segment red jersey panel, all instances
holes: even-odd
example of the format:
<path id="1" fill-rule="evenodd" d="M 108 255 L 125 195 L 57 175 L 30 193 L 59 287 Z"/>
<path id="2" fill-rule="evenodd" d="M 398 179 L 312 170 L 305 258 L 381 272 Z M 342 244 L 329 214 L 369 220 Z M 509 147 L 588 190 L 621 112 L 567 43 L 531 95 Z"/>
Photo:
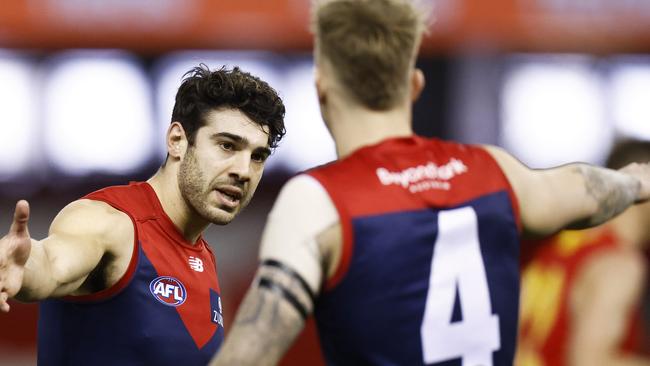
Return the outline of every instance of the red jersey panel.
<path id="1" fill-rule="evenodd" d="M 87 195 L 85 199 L 102 201 L 129 215 L 134 224 L 135 236 L 132 258 L 127 273 L 113 287 L 92 295 L 48 300 L 40 304 L 38 365 L 132 365 L 144 364 L 167 365 L 205 365 L 220 346 L 224 335 L 220 293 L 215 259 L 207 243 L 201 238 L 193 245 L 185 240 L 165 213 L 152 187 L 147 183 L 141 182 L 123 186 L 110 187 Z"/>

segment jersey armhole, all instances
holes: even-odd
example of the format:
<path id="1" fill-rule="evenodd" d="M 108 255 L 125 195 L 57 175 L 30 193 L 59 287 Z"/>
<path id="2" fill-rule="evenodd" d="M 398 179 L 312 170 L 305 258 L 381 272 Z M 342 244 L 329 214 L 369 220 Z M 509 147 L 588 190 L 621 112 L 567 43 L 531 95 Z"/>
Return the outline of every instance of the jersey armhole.
<path id="1" fill-rule="evenodd" d="M 487 156 L 496 168 L 500 176 L 505 183 L 507 192 L 510 200 L 517 229 L 517 231 L 521 236 L 523 229 L 520 214 L 520 208 L 518 199 L 515 193 L 510 181 L 499 164 L 493 156 L 483 147 L 477 146 L 478 149 Z"/>
<path id="2" fill-rule="evenodd" d="M 129 285 L 137 269 L 141 255 L 140 250 L 140 246 L 138 238 L 138 231 L 135 218 L 128 212 L 112 202 L 102 197 L 93 197 L 91 198 L 85 197 L 83 198 L 103 202 L 120 211 L 129 216 L 133 225 L 134 231 L 134 238 L 133 247 L 129 264 L 126 271 L 116 283 L 110 287 L 92 294 L 75 296 L 71 295 L 63 297 L 62 300 L 70 302 L 79 302 L 83 303 L 88 302 L 98 302 L 107 300 L 117 295 Z"/>
<path id="3" fill-rule="evenodd" d="M 348 271 L 350 264 L 354 248 L 354 244 L 353 240 L 354 236 L 353 229 L 351 222 L 351 216 L 343 205 L 343 201 L 339 198 L 336 192 L 330 189 L 324 182 L 326 178 L 316 172 L 308 172 L 325 190 L 330 197 L 336 209 L 339 216 L 339 222 L 341 226 L 342 236 L 342 240 L 341 257 L 332 277 L 325 280 L 323 290 L 326 292 L 333 290 L 344 278 Z"/>

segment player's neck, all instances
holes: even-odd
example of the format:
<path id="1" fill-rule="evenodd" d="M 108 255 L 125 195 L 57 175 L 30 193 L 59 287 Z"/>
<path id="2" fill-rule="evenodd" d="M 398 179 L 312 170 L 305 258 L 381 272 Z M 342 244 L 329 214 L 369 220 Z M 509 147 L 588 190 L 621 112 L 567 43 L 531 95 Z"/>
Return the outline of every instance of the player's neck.
<path id="1" fill-rule="evenodd" d="M 411 125 L 411 106 L 402 106 L 385 111 L 375 111 L 342 102 L 329 107 L 327 112 L 328 126 L 336 144 L 337 156 L 342 158 L 362 147 L 378 143 L 389 138 L 411 136 L 413 133 Z"/>
<path id="2" fill-rule="evenodd" d="M 147 182 L 152 186 L 162 206 L 164 212 L 171 220 L 182 236 L 190 243 L 196 243 L 201 234 L 208 227 L 209 222 L 198 216 L 188 205 L 183 198 L 178 185 L 177 176 L 172 167 L 161 168 Z"/>

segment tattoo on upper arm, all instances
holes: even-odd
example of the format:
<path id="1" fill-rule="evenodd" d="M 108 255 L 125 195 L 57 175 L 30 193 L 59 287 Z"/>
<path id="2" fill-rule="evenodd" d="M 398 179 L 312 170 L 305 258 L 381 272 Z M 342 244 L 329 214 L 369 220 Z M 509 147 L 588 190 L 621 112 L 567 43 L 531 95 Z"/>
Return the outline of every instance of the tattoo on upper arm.
<path id="1" fill-rule="evenodd" d="M 258 281 L 258 287 L 262 288 L 266 288 L 279 293 L 287 301 L 296 309 L 303 319 L 306 319 L 309 314 L 308 307 L 312 307 L 315 301 L 315 294 L 304 279 L 299 274 L 280 262 L 275 260 L 270 259 L 262 262 L 262 267 L 271 270 L 275 275 L 275 279 L 272 274 L 262 275 Z M 278 278 L 284 277 L 289 280 L 289 283 L 284 283 L 278 282 Z"/>
<path id="2" fill-rule="evenodd" d="M 598 211 L 591 217 L 589 225 L 597 225 L 602 223 L 622 212 L 629 206 L 634 203 L 638 194 L 640 187 L 639 182 L 632 178 L 618 172 L 586 165 L 579 165 L 574 169 L 584 177 L 587 194 L 595 200 L 598 206 Z"/>
<path id="3" fill-rule="evenodd" d="M 288 348 L 304 326 L 305 318 L 313 311 L 314 303 L 314 294 L 305 281 L 295 272 L 278 261 L 264 261 L 260 267 L 254 282 L 240 307 L 231 332 L 213 365 L 275 365 Z"/>

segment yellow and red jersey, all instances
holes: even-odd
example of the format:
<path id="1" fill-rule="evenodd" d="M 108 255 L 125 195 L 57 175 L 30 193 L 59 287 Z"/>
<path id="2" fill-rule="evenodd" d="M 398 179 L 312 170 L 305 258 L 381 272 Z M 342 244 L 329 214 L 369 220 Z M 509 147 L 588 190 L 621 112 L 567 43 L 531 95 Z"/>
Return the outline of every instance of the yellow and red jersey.
<path id="1" fill-rule="evenodd" d="M 567 364 L 568 349 L 571 332 L 570 296 L 577 278 L 588 262 L 596 256 L 609 252 L 621 250 L 619 239 L 609 230 L 565 231 L 544 241 L 535 256 L 526 267 L 522 279 L 522 292 L 520 322 L 520 335 L 517 362 L 517 366 L 562 366 Z M 619 348 L 624 351 L 636 350 L 640 338 L 639 313 L 635 312 L 628 321 L 625 336 Z"/>

